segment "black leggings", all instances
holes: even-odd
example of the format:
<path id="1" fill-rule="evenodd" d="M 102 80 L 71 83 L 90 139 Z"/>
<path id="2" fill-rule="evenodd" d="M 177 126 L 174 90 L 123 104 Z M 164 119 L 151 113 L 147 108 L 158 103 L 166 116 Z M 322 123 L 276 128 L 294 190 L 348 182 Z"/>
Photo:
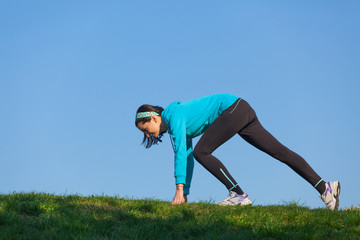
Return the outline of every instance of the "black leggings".
<path id="1" fill-rule="evenodd" d="M 198 142 L 193 152 L 195 159 L 218 179 L 226 186 L 228 190 L 236 190 L 241 193 L 241 189 L 222 163 L 215 157 L 212 154 L 217 148 L 231 138 L 237 133 L 245 140 L 253 146 L 286 164 L 313 186 L 315 186 L 321 179 L 318 175 L 303 158 L 283 145 L 265 129 L 260 123 L 255 112 L 247 102 L 242 99 L 238 99 L 237 101 L 216 118 L 214 122 L 210 125 Z M 322 192 L 318 189 L 320 193 Z"/>

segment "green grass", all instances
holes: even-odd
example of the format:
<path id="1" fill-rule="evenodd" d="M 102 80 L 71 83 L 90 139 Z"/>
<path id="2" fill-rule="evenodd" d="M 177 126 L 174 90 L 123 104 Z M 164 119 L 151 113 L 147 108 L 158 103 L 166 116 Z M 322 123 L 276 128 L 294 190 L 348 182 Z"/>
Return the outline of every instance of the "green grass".
<path id="1" fill-rule="evenodd" d="M 125 199 L 117 197 L 99 196 L 84 197 L 76 195 L 64 196 L 57 196 L 41 193 L 15 193 L 6 195 L 0 195 L 0 239 L 132 239 L 263 239 L 360 239 L 360 211 L 352 210 L 332 212 L 326 209 L 311 209 L 299 206 L 295 203 L 277 206 L 235 206 L 223 207 L 207 203 L 193 203 L 174 206 L 167 202 L 152 199 L 138 200 Z"/>

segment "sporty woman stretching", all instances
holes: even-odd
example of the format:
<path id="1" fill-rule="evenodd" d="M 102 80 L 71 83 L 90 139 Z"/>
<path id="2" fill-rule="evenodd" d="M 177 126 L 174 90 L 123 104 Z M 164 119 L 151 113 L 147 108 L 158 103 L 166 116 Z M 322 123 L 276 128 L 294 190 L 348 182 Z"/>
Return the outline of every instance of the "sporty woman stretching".
<path id="1" fill-rule="evenodd" d="M 143 143 L 148 148 L 160 141 L 164 133 L 169 132 L 175 156 L 175 170 L 176 192 L 171 204 L 178 204 L 187 202 L 194 165 L 194 158 L 220 181 L 224 184 L 229 191 L 228 197 L 217 204 L 222 205 L 247 205 L 251 204 L 249 197 L 240 187 L 220 160 L 211 155 L 217 148 L 236 134 L 240 135 L 243 139 L 255 147 L 284 163 L 312 185 L 320 193 L 321 198 L 329 209 L 337 211 L 339 204 L 340 185 L 339 181 L 331 182 L 325 182 L 309 165 L 303 158 L 283 145 L 261 125 L 254 110 L 245 100 L 230 94 L 214 94 L 184 102 L 178 101 L 172 103 L 164 109 L 158 106 L 143 105 L 137 110 L 135 123 L 136 127 L 144 133 Z M 192 138 L 203 134 L 193 150 L 192 144 Z"/>

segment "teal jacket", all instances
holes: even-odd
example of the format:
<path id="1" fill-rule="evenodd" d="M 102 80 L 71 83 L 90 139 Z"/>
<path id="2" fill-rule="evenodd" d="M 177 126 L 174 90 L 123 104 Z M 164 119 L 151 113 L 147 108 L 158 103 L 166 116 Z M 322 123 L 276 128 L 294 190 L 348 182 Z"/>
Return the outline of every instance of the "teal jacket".
<path id="1" fill-rule="evenodd" d="M 174 163 L 175 172 L 174 173 L 176 184 L 184 183 L 184 194 L 189 194 L 194 165 L 192 138 L 196 137 L 202 134 L 220 114 L 234 103 L 239 97 L 229 94 L 214 94 L 184 102 L 178 101 L 171 103 L 161 114 L 162 118 L 168 129 L 175 156 Z"/>

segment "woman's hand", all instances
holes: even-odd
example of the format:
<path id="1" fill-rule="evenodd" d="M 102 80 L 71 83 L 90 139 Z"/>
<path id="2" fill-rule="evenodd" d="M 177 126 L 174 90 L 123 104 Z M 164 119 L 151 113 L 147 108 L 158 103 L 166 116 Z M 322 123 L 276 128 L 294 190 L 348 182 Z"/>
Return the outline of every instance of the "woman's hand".
<path id="1" fill-rule="evenodd" d="M 172 204 L 177 204 L 186 203 L 187 201 L 187 195 L 184 195 L 183 188 L 183 184 L 177 184 L 176 187 L 176 191 L 173 201 L 172 199 Z"/>

